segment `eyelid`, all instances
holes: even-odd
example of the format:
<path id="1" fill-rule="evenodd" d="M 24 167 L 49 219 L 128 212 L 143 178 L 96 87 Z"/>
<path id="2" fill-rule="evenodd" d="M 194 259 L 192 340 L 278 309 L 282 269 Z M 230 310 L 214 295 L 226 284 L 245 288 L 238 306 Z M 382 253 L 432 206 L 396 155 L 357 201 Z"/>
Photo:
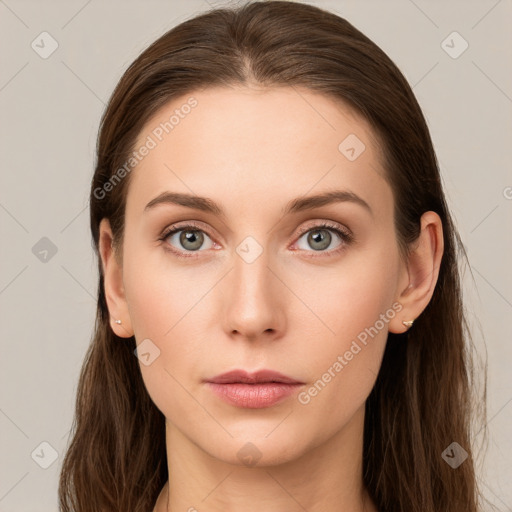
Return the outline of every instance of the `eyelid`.
<path id="1" fill-rule="evenodd" d="M 327 229 L 338 230 L 343 234 L 348 237 L 352 236 L 351 232 L 347 228 L 340 224 L 329 220 L 325 220 L 319 219 L 319 220 L 308 222 L 300 228 L 296 236 L 296 237 L 300 237 L 307 232 L 313 229 Z"/>
<path id="2" fill-rule="evenodd" d="M 189 228 L 193 228 L 206 234 L 208 234 L 208 228 L 206 228 L 207 224 L 200 221 L 180 221 L 182 222 L 177 222 L 165 228 L 160 236 L 164 238 L 167 238 L 171 232 L 182 230 Z"/>

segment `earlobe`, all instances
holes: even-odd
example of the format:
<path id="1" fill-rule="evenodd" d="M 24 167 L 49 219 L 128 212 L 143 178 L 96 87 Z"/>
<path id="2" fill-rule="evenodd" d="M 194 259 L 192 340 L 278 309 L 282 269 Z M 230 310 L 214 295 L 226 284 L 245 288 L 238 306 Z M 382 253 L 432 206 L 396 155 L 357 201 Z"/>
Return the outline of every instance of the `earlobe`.
<path id="1" fill-rule="evenodd" d="M 413 249 L 410 253 L 406 272 L 409 282 L 408 286 L 400 292 L 397 300 L 402 306 L 401 313 L 390 323 L 389 330 L 394 333 L 403 333 L 413 325 L 408 323 L 418 318 L 431 300 L 437 283 L 444 247 L 442 222 L 438 214 L 432 211 L 428 211 L 421 216 L 421 231 Z"/>
<path id="2" fill-rule="evenodd" d="M 99 237 L 99 251 L 101 259 L 104 280 L 103 281 L 107 305 L 111 319 L 110 320 L 111 328 L 117 336 L 124 338 L 128 338 L 134 335 L 131 324 L 124 290 L 122 269 L 117 258 L 115 256 L 112 233 L 109 220 L 105 218 L 100 222 Z"/>

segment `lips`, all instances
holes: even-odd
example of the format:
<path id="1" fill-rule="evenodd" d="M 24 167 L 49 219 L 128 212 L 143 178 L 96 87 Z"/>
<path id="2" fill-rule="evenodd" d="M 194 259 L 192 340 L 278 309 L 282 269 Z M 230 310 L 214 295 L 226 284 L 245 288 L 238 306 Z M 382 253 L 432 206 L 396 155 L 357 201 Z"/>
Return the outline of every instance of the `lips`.
<path id="1" fill-rule="evenodd" d="M 206 382 L 219 384 L 238 383 L 250 384 L 271 383 L 298 384 L 304 384 L 304 383 L 272 370 L 262 370 L 252 373 L 242 370 L 237 369 L 222 374 L 210 379 L 207 379 Z"/>
<path id="2" fill-rule="evenodd" d="M 218 397 L 229 404 L 241 408 L 258 409 L 271 407 L 283 401 L 295 393 L 304 383 L 282 374 L 271 370 L 262 370 L 253 373 L 249 373 L 244 370 L 234 370 L 205 381 L 207 387 Z"/>

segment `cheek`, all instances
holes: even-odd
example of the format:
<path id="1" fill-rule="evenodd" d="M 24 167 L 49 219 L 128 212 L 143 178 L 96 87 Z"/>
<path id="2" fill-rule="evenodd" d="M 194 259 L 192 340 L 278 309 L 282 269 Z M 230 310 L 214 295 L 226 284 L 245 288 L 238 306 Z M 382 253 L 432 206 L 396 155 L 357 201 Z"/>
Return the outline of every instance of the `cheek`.
<path id="1" fill-rule="evenodd" d="M 174 331 L 179 330 L 182 321 L 191 322 L 190 318 L 197 314 L 196 307 L 211 287 L 212 280 L 207 271 L 195 269 L 171 260 L 172 256 L 166 254 L 164 250 L 160 248 L 149 251 L 135 251 L 127 257 L 124 265 L 126 296 L 130 315 L 136 338 L 141 339 L 146 338 L 165 339 L 170 337 Z"/>
<path id="2" fill-rule="evenodd" d="M 311 309 L 314 315 L 307 315 L 316 327 L 309 330 L 307 338 L 321 340 L 304 347 L 314 378 L 309 387 L 297 398 L 306 409 L 315 410 L 323 419 L 325 410 L 335 410 L 339 414 L 333 414 L 332 419 L 333 424 L 346 421 L 364 403 L 372 389 L 379 371 L 386 343 L 389 323 L 396 314 L 396 310 L 392 307 L 394 290 L 393 255 L 377 252 L 359 255 L 332 271 L 323 271 L 297 281 L 297 293 Z"/>
<path id="3" fill-rule="evenodd" d="M 197 393 L 196 385 L 203 375 L 196 375 L 204 352 L 204 319 L 202 326 L 200 320 L 208 317 L 211 306 L 209 291 L 212 287 L 212 277 L 202 272 L 167 262 L 163 256 L 151 259 L 151 255 L 138 254 L 134 251 L 126 258 L 124 267 L 125 275 L 124 282 L 130 317 L 138 347 L 141 342 L 149 354 L 150 365 L 140 361 L 141 373 L 148 392 L 155 405 L 169 418 L 173 418 L 173 411 L 194 412 L 194 401 L 190 399 L 190 393 Z"/>
<path id="4" fill-rule="evenodd" d="M 391 251 L 387 251 L 380 250 L 349 253 L 339 265 L 311 270 L 302 269 L 293 276 L 293 290 L 308 308 L 310 312 L 303 316 L 302 324 L 307 325 L 304 319 L 308 317 L 322 327 L 324 340 L 334 347 L 340 348 L 367 328 L 371 327 L 391 307 L 395 291 L 393 284 L 398 277 L 393 270 L 396 266 L 394 256 Z M 379 330 L 387 330 L 387 323 L 384 327 L 379 323 Z"/>

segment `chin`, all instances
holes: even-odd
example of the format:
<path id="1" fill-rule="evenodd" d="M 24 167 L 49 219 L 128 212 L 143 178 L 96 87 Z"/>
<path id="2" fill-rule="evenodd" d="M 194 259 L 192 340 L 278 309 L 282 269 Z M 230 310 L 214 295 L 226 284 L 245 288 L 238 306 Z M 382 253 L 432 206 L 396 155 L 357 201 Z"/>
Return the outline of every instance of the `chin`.
<path id="1" fill-rule="evenodd" d="M 204 448 L 214 457 L 226 463 L 243 467 L 270 467 L 288 463 L 301 457 L 301 455 L 307 451 L 307 447 L 304 443 L 304 437 L 301 438 L 301 444 L 297 444 L 299 443 L 284 431 L 279 434 L 273 433 L 267 437 L 263 434 L 256 436 L 245 435 L 229 439 L 229 441 L 223 445 L 220 443 L 210 447 L 206 446 Z"/>

